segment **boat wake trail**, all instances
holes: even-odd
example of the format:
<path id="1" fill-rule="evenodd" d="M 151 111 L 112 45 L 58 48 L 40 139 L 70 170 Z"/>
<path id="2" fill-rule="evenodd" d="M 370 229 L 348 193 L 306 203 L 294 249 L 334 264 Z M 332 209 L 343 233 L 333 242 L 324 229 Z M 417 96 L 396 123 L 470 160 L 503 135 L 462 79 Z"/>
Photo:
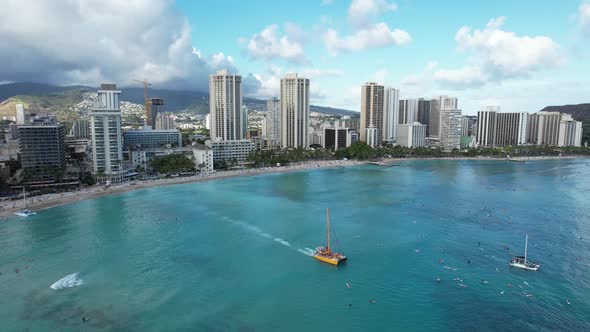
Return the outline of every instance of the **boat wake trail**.
<path id="1" fill-rule="evenodd" d="M 297 249 L 297 251 L 305 255 L 310 256 L 310 257 L 314 255 L 315 251 L 315 250 L 309 248 L 306 248 L 302 249 Z"/>
<path id="2" fill-rule="evenodd" d="M 222 215 L 222 219 L 236 225 L 248 230 L 264 238 L 269 239 L 286 247 L 294 249 L 292 245 L 286 240 L 279 237 L 275 237 L 256 226 L 229 218 Z M 308 248 L 302 249 L 295 249 L 299 252 L 305 255 L 309 256 L 313 256 L 315 250 Z"/>
<path id="3" fill-rule="evenodd" d="M 83 280 L 79 277 L 80 273 L 78 272 L 68 275 L 52 284 L 49 288 L 56 290 L 78 286 L 83 284 Z"/>
<path id="4" fill-rule="evenodd" d="M 274 238 L 273 240 L 276 242 L 280 243 L 288 247 L 291 247 L 291 244 L 287 241 L 280 238 Z"/>

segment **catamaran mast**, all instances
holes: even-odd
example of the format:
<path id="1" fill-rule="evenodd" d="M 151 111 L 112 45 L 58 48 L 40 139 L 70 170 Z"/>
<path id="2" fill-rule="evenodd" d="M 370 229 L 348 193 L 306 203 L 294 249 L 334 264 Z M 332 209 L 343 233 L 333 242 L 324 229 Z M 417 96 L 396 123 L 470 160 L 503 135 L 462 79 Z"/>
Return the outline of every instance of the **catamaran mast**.
<path id="1" fill-rule="evenodd" d="M 23 201 L 24 205 L 23 209 L 26 209 L 27 206 L 26 201 L 26 191 L 24 185 L 23 186 Z"/>
<path id="2" fill-rule="evenodd" d="M 326 215 L 327 233 L 327 248 L 329 251 L 330 247 L 330 233 L 329 216 L 329 208 L 327 208 L 326 211 Z"/>
<path id="3" fill-rule="evenodd" d="M 529 235 L 527 234 L 525 239 L 524 242 L 524 262 L 526 265 L 526 258 L 527 252 L 529 245 Z"/>

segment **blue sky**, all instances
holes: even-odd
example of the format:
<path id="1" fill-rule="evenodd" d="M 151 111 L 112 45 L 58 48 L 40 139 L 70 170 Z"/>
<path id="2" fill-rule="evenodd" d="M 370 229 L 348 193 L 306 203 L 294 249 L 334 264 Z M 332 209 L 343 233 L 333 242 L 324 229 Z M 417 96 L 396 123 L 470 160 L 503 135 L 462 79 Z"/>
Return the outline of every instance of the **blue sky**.
<path id="1" fill-rule="evenodd" d="M 361 85 L 369 80 L 399 88 L 404 98 L 431 97 L 443 94 L 457 96 L 464 114 L 474 114 L 487 105 L 500 105 L 503 111 L 537 111 L 544 106 L 590 102 L 590 0 L 446 0 L 306 0 L 302 1 L 168 0 L 58 0 L 52 1 L 21 0 L 4 2 L 0 15 L 0 82 L 31 81 L 65 85 L 70 84 L 98 85 L 103 82 L 113 82 L 123 87 L 136 85 L 134 79 L 148 79 L 155 88 L 208 91 L 208 74 L 224 68 L 242 75 L 244 95 L 266 99 L 278 94 L 280 76 L 296 72 L 311 79 L 312 104 L 359 110 Z"/>
<path id="2" fill-rule="evenodd" d="M 590 39 L 585 38 L 578 13 L 584 2 L 568 0 L 558 1 L 506 1 L 469 1 L 461 0 L 447 1 L 401 0 L 396 2 L 382 1 L 359 1 L 378 3 L 376 13 L 366 15 L 367 27 L 383 22 L 392 30 L 399 29 L 407 32 L 412 40 L 399 46 L 393 43 L 380 47 L 367 47 L 362 49 L 331 54 L 322 35 L 326 29 L 334 29 L 341 36 L 353 34 L 359 29 L 351 23 L 350 9 L 353 1 L 337 0 L 325 2 L 321 0 L 292 2 L 256 1 L 256 6 L 249 2 L 224 0 L 209 3 L 206 7 L 200 2 L 181 0 L 176 2 L 176 8 L 188 17 L 192 30 L 192 39 L 195 47 L 205 53 L 221 52 L 231 57 L 241 73 L 253 73 L 272 83 L 273 67 L 276 73 L 297 72 L 318 72 L 311 80 L 315 88 L 314 103 L 358 110 L 360 86 L 364 81 L 377 81 L 400 89 L 403 97 L 428 97 L 443 93 L 457 96 L 465 113 L 473 113 L 490 103 L 498 104 L 506 111 L 535 111 L 548 104 L 590 102 L 590 91 L 587 87 L 571 86 L 565 89 L 562 85 L 577 85 L 573 82 L 587 82 L 590 71 Z M 461 51 L 455 37 L 459 29 L 470 26 L 472 30 L 484 30 L 489 21 L 502 17 L 506 18 L 497 30 L 513 35 L 518 44 L 519 38 L 532 37 L 547 38 L 555 48 L 543 50 L 545 46 L 533 43 L 520 52 L 533 52 L 531 63 L 515 73 L 501 65 L 505 73 L 481 82 L 467 82 L 458 86 L 444 80 L 431 78 L 432 73 L 423 73 L 428 64 L 436 65 L 431 71 L 463 68 L 471 62 L 478 62 L 482 52 L 490 55 L 491 59 L 517 50 L 506 50 L 499 52 L 492 50 L 479 51 L 477 46 Z M 248 53 L 247 41 L 271 25 L 276 25 L 276 39 L 286 37 L 302 47 L 304 60 L 290 61 L 283 56 L 264 58 Z M 288 25 L 295 26 L 303 36 L 290 36 Z M 534 97 L 527 91 L 514 91 L 530 89 L 544 95 Z M 417 80 L 416 84 L 407 84 L 414 76 Z M 534 51 L 537 46 L 542 50 Z"/>

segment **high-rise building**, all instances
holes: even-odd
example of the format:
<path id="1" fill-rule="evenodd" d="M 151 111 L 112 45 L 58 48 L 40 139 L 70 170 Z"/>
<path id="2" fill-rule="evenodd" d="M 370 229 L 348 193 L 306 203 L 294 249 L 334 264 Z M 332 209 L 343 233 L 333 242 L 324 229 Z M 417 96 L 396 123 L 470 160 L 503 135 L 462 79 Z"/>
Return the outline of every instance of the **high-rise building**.
<path id="1" fill-rule="evenodd" d="M 494 146 L 496 127 L 496 112 L 487 110 L 478 112 L 477 130 L 476 142 L 478 146 L 485 147 L 490 147 Z"/>
<path id="2" fill-rule="evenodd" d="M 77 139 L 86 139 L 90 138 L 90 121 L 84 119 L 74 120 L 72 127 L 70 131 L 70 136 L 72 136 Z"/>
<path id="3" fill-rule="evenodd" d="M 423 98 L 419 98 L 418 101 L 418 108 L 417 112 L 416 121 L 422 124 L 426 125 L 426 137 L 430 136 L 429 135 L 430 118 L 431 114 L 431 100 L 426 100 Z"/>
<path id="4" fill-rule="evenodd" d="M 156 115 L 156 120 L 155 129 L 158 130 L 172 130 L 176 129 L 175 121 L 174 120 L 173 116 L 165 113 L 160 113 Z"/>
<path id="5" fill-rule="evenodd" d="M 207 114 L 205 117 L 205 128 L 209 130 L 210 130 L 211 126 L 210 128 L 210 114 Z"/>
<path id="6" fill-rule="evenodd" d="M 155 129 L 156 125 L 156 120 L 158 113 L 159 113 L 163 112 L 164 106 L 164 99 L 158 98 L 149 98 L 146 102 L 146 125 L 151 126 L 152 129 Z"/>
<path id="7" fill-rule="evenodd" d="M 399 101 L 399 109 L 398 124 L 405 124 L 412 123 L 417 121 L 418 111 L 418 106 L 419 104 L 417 99 L 403 99 Z"/>
<path id="8" fill-rule="evenodd" d="M 385 90 L 384 86 L 373 82 L 369 82 L 361 87 L 361 108 L 360 131 L 360 140 L 370 145 L 367 135 L 369 128 L 376 130 L 376 140 L 375 145 L 381 145 L 384 128 L 383 120 L 384 122 Z"/>
<path id="9" fill-rule="evenodd" d="M 281 109 L 281 146 L 284 148 L 305 148 L 309 147 L 308 137 L 309 115 L 309 101 L 310 79 L 300 77 L 296 74 L 289 74 L 282 78 L 280 85 L 281 93 L 280 97 Z"/>
<path id="10" fill-rule="evenodd" d="M 456 110 L 446 109 L 441 111 L 441 116 L 440 139 L 440 147 L 445 151 L 450 151 L 454 149 L 459 149 L 461 141 L 461 110 Z"/>
<path id="11" fill-rule="evenodd" d="M 440 117 L 441 113 L 440 100 L 438 99 L 431 99 L 431 105 L 430 122 L 428 128 L 428 137 L 435 139 L 440 139 Z"/>
<path id="12" fill-rule="evenodd" d="M 399 90 L 392 88 L 387 87 L 385 90 L 384 114 L 383 127 L 383 135 L 382 137 L 383 141 L 394 143 L 396 139 L 396 131 L 398 122 L 399 108 Z"/>
<path id="13" fill-rule="evenodd" d="M 408 147 L 422 147 L 426 145 L 426 125 L 422 124 L 418 122 L 407 124 L 397 124 L 398 129 L 397 130 L 398 134 L 397 139 L 397 144 L 401 146 Z"/>
<path id="14" fill-rule="evenodd" d="M 95 175 L 101 173 L 105 175 L 107 179 L 111 179 L 118 180 L 122 167 L 123 156 L 121 128 L 121 113 L 119 103 L 119 96 L 122 92 L 117 89 L 115 84 L 102 84 L 100 90 L 98 90 L 98 102 L 91 109 L 91 130 L 93 161 L 93 171 Z"/>
<path id="15" fill-rule="evenodd" d="M 454 110 L 458 109 L 458 102 L 457 98 L 453 97 L 445 96 L 440 96 L 431 100 L 431 104 L 430 121 L 428 128 L 429 135 L 428 137 L 441 139 L 440 138 L 441 133 L 442 113 L 443 110 Z"/>
<path id="16" fill-rule="evenodd" d="M 461 130 L 462 134 L 461 135 L 462 137 L 475 136 L 475 131 L 476 133 L 475 127 L 477 123 L 477 116 L 473 116 L 464 115 L 461 119 Z"/>
<path id="17" fill-rule="evenodd" d="M 570 114 L 563 114 L 560 124 L 558 143 L 558 146 L 582 146 L 582 122 L 573 120 Z"/>
<path id="18" fill-rule="evenodd" d="M 31 176 L 28 180 L 48 180 L 55 179 L 57 174 L 65 172 L 65 130 L 63 124 L 56 124 L 54 125 L 42 125 L 38 126 L 28 125 L 23 125 L 18 127 L 19 137 L 19 144 L 21 155 L 21 164 L 23 169 L 26 173 L 25 177 Z"/>
<path id="19" fill-rule="evenodd" d="M 557 146 L 559 142 L 559 130 L 562 117 L 562 114 L 558 112 L 540 112 L 529 115 L 529 126 L 528 143 L 538 145 L 542 145 Z"/>
<path id="20" fill-rule="evenodd" d="M 498 113 L 499 107 L 487 107 L 485 111 L 478 112 L 477 129 L 477 136 L 476 141 L 478 146 L 487 147 L 494 147 L 513 146 L 526 144 L 528 125 L 528 113 Z"/>
<path id="21" fill-rule="evenodd" d="M 464 115 L 461 119 L 461 137 L 465 137 L 469 136 L 469 131 L 470 127 L 469 122 L 470 118 L 469 117 Z"/>
<path id="22" fill-rule="evenodd" d="M 443 96 L 439 96 L 438 98 L 441 110 L 457 110 L 458 108 L 458 99 L 455 97 Z"/>
<path id="23" fill-rule="evenodd" d="M 22 104 L 16 104 L 16 124 L 19 125 L 25 125 L 25 116 L 24 105 Z"/>
<path id="24" fill-rule="evenodd" d="M 493 146 L 498 147 L 522 145 L 526 143 L 526 136 L 528 113 L 495 113 L 496 117 L 495 124 L 495 129 Z"/>
<path id="25" fill-rule="evenodd" d="M 221 70 L 214 74 L 209 76 L 210 136 L 212 140 L 239 140 L 244 139 L 246 130 L 244 127 L 245 122 L 242 102 L 241 75 L 229 75 L 227 70 Z"/>
<path id="26" fill-rule="evenodd" d="M 266 133 L 268 138 L 275 141 L 280 143 L 281 131 L 281 107 L 280 100 L 276 97 L 267 100 L 266 111 Z"/>
<path id="27" fill-rule="evenodd" d="M 242 110 L 242 137 L 246 137 L 247 136 L 248 128 L 248 120 L 249 108 L 245 105 L 243 105 Z"/>

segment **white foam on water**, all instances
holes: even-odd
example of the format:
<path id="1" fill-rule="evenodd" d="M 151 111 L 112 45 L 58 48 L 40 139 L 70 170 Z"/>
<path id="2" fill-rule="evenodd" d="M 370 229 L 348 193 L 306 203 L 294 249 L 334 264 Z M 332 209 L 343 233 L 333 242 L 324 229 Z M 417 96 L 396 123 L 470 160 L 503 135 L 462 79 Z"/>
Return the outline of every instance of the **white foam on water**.
<path id="1" fill-rule="evenodd" d="M 313 256 L 315 254 L 315 250 L 309 248 L 305 248 L 303 249 L 297 249 L 297 251 L 305 255 L 309 256 Z"/>
<path id="2" fill-rule="evenodd" d="M 291 244 L 285 240 L 282 239 L 277 237 L 277 238 L 272 239 L 274 240 L 274 241 L 282 244 L 288 247 L 291 247 Z"/>
<path id="3" fill-rule="evenodd" d="M 72 274 L 68 275 L 57 281 L 50 286 L 51 289 L 58 290 L 66 288 L 69 288 L 81 285 L 83 284 L 83 280 L 79 277 L 80 272 L 77 272 Z"/>

